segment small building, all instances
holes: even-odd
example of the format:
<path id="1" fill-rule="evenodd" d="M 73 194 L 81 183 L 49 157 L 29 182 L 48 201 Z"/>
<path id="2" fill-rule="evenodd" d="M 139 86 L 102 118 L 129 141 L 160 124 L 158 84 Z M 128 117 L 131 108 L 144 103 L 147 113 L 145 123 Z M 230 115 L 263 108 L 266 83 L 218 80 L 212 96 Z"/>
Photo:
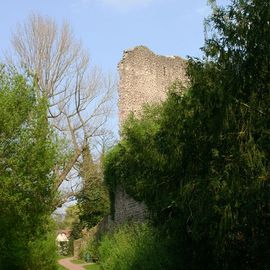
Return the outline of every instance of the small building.
<path id="1" fill-rule="evenodd" d="M 57 236 L 56 240 L 58 243 L 63 242 L 68 242 L 69 240 L 66 235 L 65 233 L 59 233 Z"/>
<path id="2" fill-rule="evenodd" d="M 65 241 L 69 241 L 69 240 L 71 236 L 72 230 L 68 229 L 64 229 L 66 230 L 58 230 L 57 233 L 56 241 L 60 241 L 58 242 Z"/>
<path id="3" fill-rule="evenodd" d="M 56 241 L 58 249 L 60 255 L 68 255 L 69 249 L 69 239 L 71 235 L 71 230 L 60 230 L 62 231 L 58 231 L 57 234 Z"/>

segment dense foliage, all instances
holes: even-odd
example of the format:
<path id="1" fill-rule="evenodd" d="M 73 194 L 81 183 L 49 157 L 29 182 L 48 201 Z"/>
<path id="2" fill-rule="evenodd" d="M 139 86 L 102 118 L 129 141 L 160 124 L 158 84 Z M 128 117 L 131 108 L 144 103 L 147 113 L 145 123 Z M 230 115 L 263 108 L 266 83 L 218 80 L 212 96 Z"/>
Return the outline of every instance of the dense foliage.
<path id="1" fill-rule="evenodd" d="M 101 261 L 100 263 L 101 269 L 108 270 L 147 270 L 168 269 L 168 258 L 165 253 L 165 243 L 160 241 L 157 231 L 152 227 L 146 224 L 135 224 L 127 226 L 126 225 L 119 228 L 112 234 L 105 235 L 100 242 L 98 249 L 99 256 Z"/>
<path id="2" fill-rule="evenodd" d="M 0 71 L 0 190 L 0 269 L 36 269 L 36 260 L 40 260 L 47 251 L 46 257 L 55 259 L 53 249 L 44 249 L 42 255 L 37 256 L 38 252 L 33 250 L 35 246 L 44 246 L 48 238 L 47 232 L 51 229 L 48 222 L 50 214 L 52 210 L 52 204 L 54 197 L 54 176 L 52 172 L 52 168 L 54 164 L 55 152 L 56 148 L 49 128 L 46 115 L 47 111 L 47 102 L 43 99 L 37 99 L 30 79 L 26 78 L 15 71 L 1 66 Z M 39 268 L 40 269 L 53 269 L 55 263 Z"/>
<path id="3" fill-rule="evenodd" d="M 79 226 L 82 228 L 86 227 L 90 228 L 95 226 L 99 222 L 109 213 L 109 199 L 108 192 L 103 180 L 102 168 L 102 162 L 94 162 L 89 148 L 85 148 L 82 154 L 83 158 L 80 167 L 80 175 L 82 179 L 82 189 L 77 195 L 80 222 Z"/>
<path id="4" fill-rule="evenodd" d="M 270 269 L 270 196 L 269 172 L 270 166 L 270 58 L 270 4 L 268 0 L 234 0 L 231 5 L 225 8 L 214 7 L 213 14 L 207 23 L 208 35 L 204 49 L 204 60 L 190 59 L 188 70 L 190 81 L 189 89 L 182 95 L 183 88 L 177 84 L 172 87 L 167 100 L 161 107 L 146 111 L 141 120 L 130 117 L 124 128 L 121 141 L 107 156 L 105 167 L 105 177 L 113 197 L 116 184 L 122 184 L 128 192 L 136 198 L 145 202 L 150 210 L 154 222 L 164 233 L 171 243 L 170 248 L 171 259 L 179 269 Z"/>

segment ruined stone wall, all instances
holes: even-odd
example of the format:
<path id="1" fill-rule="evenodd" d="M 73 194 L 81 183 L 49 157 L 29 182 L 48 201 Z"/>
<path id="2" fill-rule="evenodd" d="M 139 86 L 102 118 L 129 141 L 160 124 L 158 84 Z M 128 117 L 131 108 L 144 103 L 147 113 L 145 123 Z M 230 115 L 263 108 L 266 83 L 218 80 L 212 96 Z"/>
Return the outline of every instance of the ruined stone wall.
<path id="1" fill-rule="evenodd" d="M 116 190 L 115 203 L 115 207 L 114 222 L 117 224 L 122 224 L 126 222 L 132 221 L 141 222 L 145 220 L 148 216 L 148 212 L 146 206 L 142 203 L 136 201 L 130 196 L 125 192 L 121 186 L 118 186 Z"/>
<path id="2" fill-rule="evenodd" d="M 168 57 L 156 55 L 147 48 L 143 46 L 140 46 L 133 49 L 125 51 L 122 59 L 118 66 L 120 75 L 119 90 L 119 107 L 120 129 L 130 112 L 134 112 L 137 117 L 142 110 L 143 104 L 147 103 L 151 104 L 163 101 L 166 97 L 166 92 L 168 88 L 175 80 L 179 80 L 185 84 L 187 82 L 185 72 L 186 60 L 176 56 Z M 136 201 L 131 197 L 119 186 L 116 188 L 115 201 L 115 209 L 114 224 L 121 224 L 127 221 L 143 221 L 148 215 L 147 209 L 145 205 Z"/>
<path id="3" fill-rule="evenodd" d="M 177 56 L 173 56 L 169 57 L 157 55 L 155 54 L 146 47 L 142 46 L 138 46 L 131 50 L 126 50 L 118 67 L 120 76 L 119 89 L 119 109 L 120 127 L 122 126 L 129 113 L 133 112 L 138 116 L 144 103 L 156 103 L 162 101 L 166 98 L 166 92 L 169 86 L 176 80 L 178 80 L 184 83 L 186 82 L 185 70 L 186 64 L 185 60 Z"/>

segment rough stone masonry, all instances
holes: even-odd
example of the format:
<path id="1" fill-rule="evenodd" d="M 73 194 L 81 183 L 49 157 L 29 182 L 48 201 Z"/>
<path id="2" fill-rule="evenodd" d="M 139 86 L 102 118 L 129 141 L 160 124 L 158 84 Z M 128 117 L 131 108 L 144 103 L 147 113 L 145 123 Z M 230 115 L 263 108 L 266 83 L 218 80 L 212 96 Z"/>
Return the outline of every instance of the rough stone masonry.
<path id="1" fill-rule="evenodd" d="M 123 57 L 118 66 L 120 76 L 119 89 L 119 109 L 120 127 L 122 126 L 127 117 L 130 112 L 134 112 L 136 116 L 141 112 L 143 104 L 148 103 L 152 104 L 165 100 L 168 88 L 174 81 L 179 80 L 185 84 L 187 80 L 185 75 L 186 67 L 186 61 L 180 57 L 176 56 L 171 56 L 167 57 L 154 54 L 151 50 L 144 46 L 138 46 L 133 49 L 124 51 Z"/>
<path id="2" fill-rule="evenodd" d="M 144 46 L 138 46 L 133 49 L 124 51 L 123 57 L 118 66 L 120 76 L 119 89 L 119 107 L 120 129 L 130 112 L 134 112 L 137 117 L 142 110 L 143 104 L 147 103 L 151 104 L 163 101 L 166 97 L 166 92 L 171 84 L 177 80 L 184 84 L 188 81 L 185 74 L 186 66 L 186 60 L 176 56 L 169 57 L 157 55 Z M 125 192 L 122 187 L 117 187 L 115 197 L 115 210 L 114 223 L 117 225 L 129 221 L 141 221 L 145 219 L 147 215 L 147 210 L 144 204 L 137 202 L 127 194 Z"/>

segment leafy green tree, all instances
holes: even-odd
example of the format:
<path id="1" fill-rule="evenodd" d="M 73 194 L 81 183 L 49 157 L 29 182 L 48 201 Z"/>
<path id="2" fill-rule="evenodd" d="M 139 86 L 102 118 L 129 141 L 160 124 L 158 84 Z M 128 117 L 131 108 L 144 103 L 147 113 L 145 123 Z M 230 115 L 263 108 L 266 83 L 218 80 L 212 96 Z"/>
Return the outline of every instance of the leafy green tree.
<path id="1" fill-rule="evenodd" d="M 46 115 L 47 109 L 47 100 L 36 98 L 32 80 L 19 74 L 14 70 L 1 66 L 0 71 L 0 172 L 0 202 L 1 206 L 0 215 L 0 269 L 32 269 L 27 267 L 27 263 L 31 260 L 30 246 L 38 239 L 46 238 L 45 231 L 49 229 L 47 225 L 50 213 L 53 209 L 52 204 L 55 195 L 53 191 L 54 177 L 52 170 L 56 153 L 56 148 L 48 124 Z"/>
<path id="2" fill-rule="evenodd" d="M 83 158 L 80 167 L 80 175 L 83 181 L 83 186 L 81 192 L 77 195 L 78 203 L 80 220 L 83 226 L 90 228 L 94 226 L 106 216 L 109 212 L 109 198 L 108 194 L 107 189 L 104 184 L 102 172 L 101 170 L 102 164 L 94 162 L 89 148 L 83 150 L 82 156 Z"/>
<path id="3" fill-rule="evenodd" d="M 77 203 L 76 205 L 69 206 L 66 211 L 65 217 L 64 218 L 62 226 L 61 224 L 61 229 L 72 229 L 74 223 L 80 222 L 79 221 L 79 211 Z"/>
<path id="4" fill-rule="evenodd" d="M 228 7 L 220 8 L 214 5 L 213 14 L 207 22 L 208 37 L 205 42 L 203 59 L 190 59 L 188 69 L 190 84 L 188 91 L 182 96 L 182 87 L 176 84 L 172 87 L 167 100 L 159 109 L 145 113 L 141 120 L 131 118 L 126 124 L 121 143 L 109 153 L 106 160 L 105 171 L 105 178 L 112 192 L 117 183 L 121 183 L 130 194 L 146 203 L 152 214 L 153 221 L 167 236 L 171 243 L 170 250 L 171 258 L 180 269 L 268 269 L 270 265 L 270 252 L 269 248 L 270 236 L 269 160 L 270 124 L 269 104 L 270 100 L 270 71 L 269 67 L 270 47 L 270 4 L 268 0 L 234 0 Z"/>

